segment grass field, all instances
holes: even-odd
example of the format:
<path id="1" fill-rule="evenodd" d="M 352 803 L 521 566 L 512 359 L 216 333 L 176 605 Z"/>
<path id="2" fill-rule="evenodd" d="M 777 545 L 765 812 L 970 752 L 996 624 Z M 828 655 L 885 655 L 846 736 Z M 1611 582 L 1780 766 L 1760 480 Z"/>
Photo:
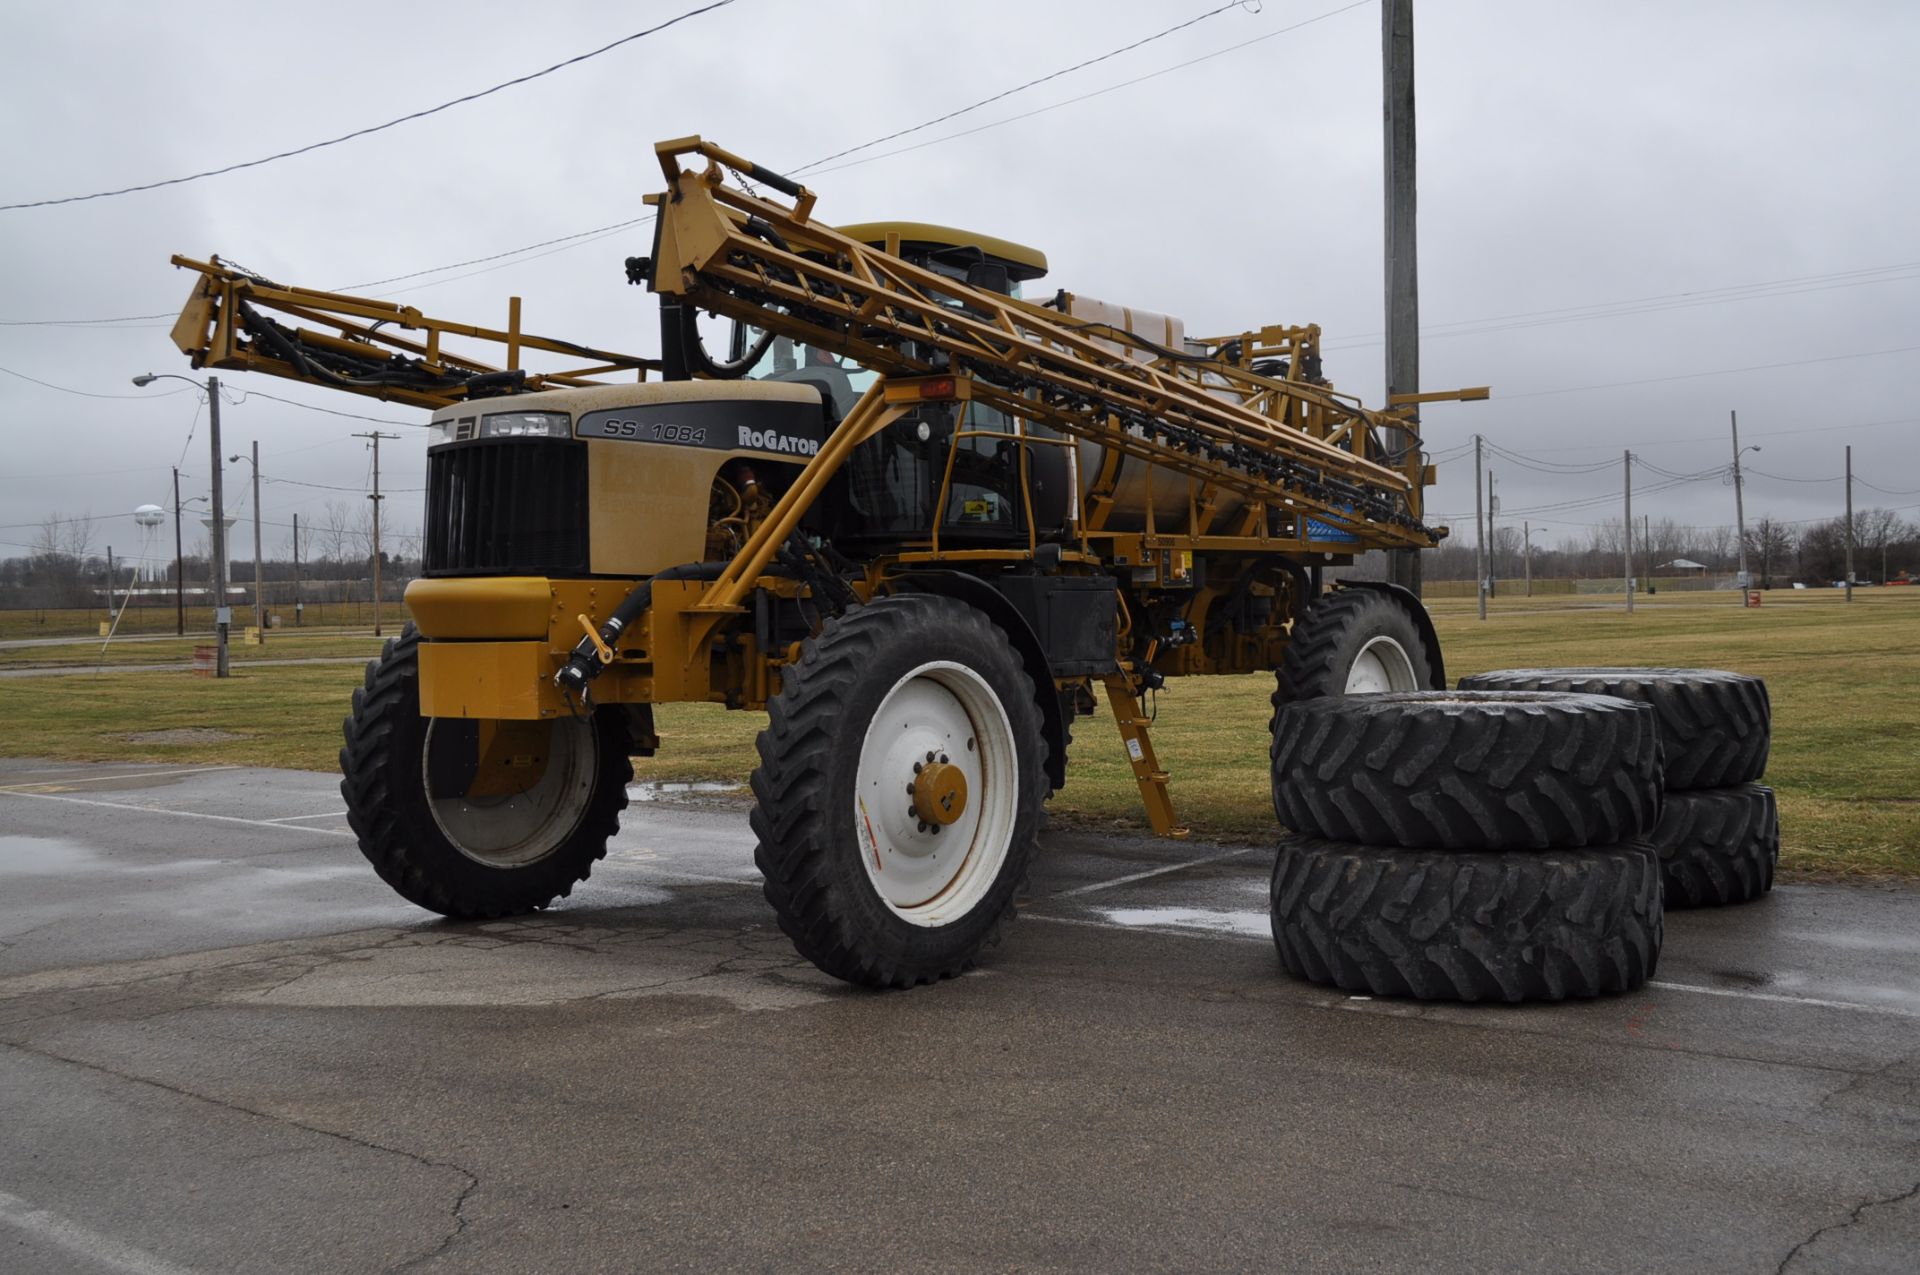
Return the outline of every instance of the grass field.
<path id="1" fill-rule="evenodd" d="M 1723 667 L 1766 677 L 1776 715 L 1769 781 L 1779 792 L 1784 834 L 1783 868 L 1803 875 L 1920 877 L 1920 590 L 1864 590 L 1849 607 L 1837 591 L 1775 591 L 1758 610 L 1741 610 L 1734 595 L 1678 595 L 1642 601 L 1633 617 L 1601 598 L 1500 599 L 1482 624 L 1471 600 L 1440 600 L 1433 607 L 1450 678 L 1495 668 L 1543 665 L 1625 664 Z M 339 744 L 339 723 L 359 669 L 324 665 L 237 670 L 226 682 L 167 671 L 0 680 L 0 715 L 11 727 L 0 739 L 0 754 L 174 762 L 194 760 L 331 770 Z M 1154 738 L 1182 816 L 1200 837 L 1259 840 L 1273 833 L 1266 764 L 1269 676 L 1176 680 L 1160 696 Z M 641 763 L 643 778 L 745 780 L 761 718 L 704 705 L 660 709 L 661 756 Z M 1053 801 L 1057 820 L 1082 827 L 1144 828 L 1138 795 L 1105 709 L 1077 724 L 1067 787 Z M 213 728 L 236 736 L 223 742 L 131 743 L 128 733 Z"/>

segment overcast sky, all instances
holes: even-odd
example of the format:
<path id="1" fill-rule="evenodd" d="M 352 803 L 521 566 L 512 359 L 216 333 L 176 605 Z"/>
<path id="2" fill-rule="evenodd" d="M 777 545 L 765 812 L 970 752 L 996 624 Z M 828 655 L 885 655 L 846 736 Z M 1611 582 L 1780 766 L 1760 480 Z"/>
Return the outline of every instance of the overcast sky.
<path id="1" fill-rule="evenodd" d="M 1841 510 L 1842 447 L 1855 447 L 1856 503 L 1920 510 L 1920 251 L 1913 230 L 1920 201 L 1920 6 L 1907 2 L 1416 0 L 1423 385 L 1492 384 L 1492 402 L 1430 408 L 1424 432 L 1436 456 L 1459 456 L 1475 431 L 1538 467 L 1494 459 L 1507 522 L 1530 516 L 1556 537 L 1616 513 L 1621 449 L 1681 476 L 1727 463 L 1729 408 L 1761 455 L 1749 456 L 1748 513 L 1809 520 Z M 771 167 L 792 169 L 1130 43 L 1218 5 L 1135 0 L 742 0 L 548 77 L 374 136 L 243 172 L 117 198 L 0 213 L 0 366 L 98 399 L 0 375 L 0 553 L 16 552 L 49 513 L 98 515 L 96 546 L 134 547 L 133 506 L 168 502 L 169 466 L 182 464 L 184 495 L 206 491 L 209 456 L 193 392 L 177 381 L 133 389 L 136 372 L 190 372 L 160 321 L 74 329 L 33 322 L 176 312 L 191 282 L 167 257 L 219 253 L 285 282 L 328 288 L 460 262 L 642 215 L 640 196 L 661 184 L 651 143 L 696 131 Z M 1057 287 L 1181 315 L 1196 334 L 1281 322 L 1323 324 L 1334 382 L 1377 402 L 1382 386 L 1380 20 L 1374 0 L 1267 0 L 1226 10 L 1165 38 L 809 175 L 825 221 L 913 218 L 968 226 L 1044 248 Z M 11 127 L 0 204 L 54 198 L 178 176 L 331 137 L 524 75 L 697 6 L 695 0 L 563 5 L 339 2 L 319 10 L 248 4 L 79 3 L 11 8 L 0 52 L 0 92 Z M 507 296 L 523 296 L 528 330 L 644 353 L 656 349 L 653 298 L 623 282 L 621 260 L 648 247 L 644 227 L 487 268 L 448 271 L 382 291 L 444 317 L 504 326 Z M 368 456 L 351 432 L 375 427 L 254 397 L 223 411 L 226 451 L 259 439 L 265 476 L 364 490 Z M 1634 511 L 1701 525 L 1732 521 L 1732 492 L 1716 477 L 1639 496 Z M 424 441 L 406 428 L 382 454 L 392 522 L 417 526 Z M 416 424 L 425 413 L 248 373 L 230 386 Z M 1446 463 L 1429 507 L 1471 534 L 1471 451 Z M 281 481 L 264 489 L 267 519 L 278 524 L 351 494 Z M 245 495 L 243 466 L 229 468 L 230 503 Z"/>

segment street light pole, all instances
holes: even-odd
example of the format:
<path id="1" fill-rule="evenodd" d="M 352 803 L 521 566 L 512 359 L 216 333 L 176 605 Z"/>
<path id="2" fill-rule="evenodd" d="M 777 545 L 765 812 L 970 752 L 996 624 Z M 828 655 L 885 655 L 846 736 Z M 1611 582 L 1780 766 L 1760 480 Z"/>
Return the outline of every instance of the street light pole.
<path id="1" fill-rule="evenodd" d="M 1737 423 L 1737 411 L 1730 411 L 1733 454 L 1733 482 L 1736 499 L 1737 534 L 1739 574 L 1739 587 L 1743 590 L 1751 588 L 1745 536 L 1742 478 L 1740 464 L 1742 450 L 1738 442 Z"/>
<path id="2" fill-rule="evenodd" d="M 265 645 L 265 622 L 263 596 L 263 575 L 261 533 L 260 478 L 258 467 L 258 445 L 256 439 L 252 444 L 250 459 L 237 454 L 228 459 L 235 462 L 245 459 L 249 459 L 252 471 L 252 493 L 254 532 L 254 567 L 255 585 L 254 592 L 255 628 L 259 643 Z"/>
<path id="3" fill-rule="evenodd" d="M 215 617 L 217 653 L 216 676 L 222 678 L 230 677 L 229 633 L 231 618 L 228 594 L 228 567 L 223 488 L 223 471 L 220 438 L 219 394 L 217 377 L 209 376 L 206 385 L 209 401 L 210 439 L 213 469 L 211 477 L 212 543 L 214 559 Z"/>
<path id="4" fill-rule="evenodd" d="M 175 570 L 177 621 L 177 636 L 184 636 L 184 598 L 183 545 L 181 523 L 181 513 L 182 509 L 179 488 L 179 471 L 175 466 L 172 470 L 174 503 L 174 519 L 176 535 L 176 559 Z"/>
<path id="5" fill-rule="evenodd" d="M 226 606 L 227 572 L 224 515 L 222 455 L 220 440 L 220 403 L 218 378 L 210 375 L 204 384 L 186 376 L 148 373 L 131 378 L 136 387 L 144 387 L 161 378 L 180 379 L 201 389 L 208 395 L 212 468 L 211 483 L 211 532 L 217 653 L 216 676 L 224 679 L 230 675 L 229 646 L 230 609 Z"/>

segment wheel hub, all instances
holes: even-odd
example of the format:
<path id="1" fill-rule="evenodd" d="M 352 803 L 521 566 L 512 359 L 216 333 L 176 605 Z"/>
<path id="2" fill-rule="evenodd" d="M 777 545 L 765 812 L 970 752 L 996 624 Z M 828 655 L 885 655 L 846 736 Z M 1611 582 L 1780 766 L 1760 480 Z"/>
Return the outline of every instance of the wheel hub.
<path id="1" fill-rule="evenodd" d="M 943 754 L 921 766 L 912 786 L 914 812 L 917 818 L 928 823 L 944 826 L 955 823 L 966 810 L 968 792 L 965 773 Z"/>
<path id="2" fill-rule="evenodd" d="M 931 928 L 965 915 L 989 889 L 1007 853 L 1015 825 L 1018 754 L 1006 713 L 993 690 L 978 673 L 954 661 L 932 661 L 907 672 L 883 697 L 866 726 L 856 773 L 852 822 L 867 875 L 879 897 L 899 918 Z"/>

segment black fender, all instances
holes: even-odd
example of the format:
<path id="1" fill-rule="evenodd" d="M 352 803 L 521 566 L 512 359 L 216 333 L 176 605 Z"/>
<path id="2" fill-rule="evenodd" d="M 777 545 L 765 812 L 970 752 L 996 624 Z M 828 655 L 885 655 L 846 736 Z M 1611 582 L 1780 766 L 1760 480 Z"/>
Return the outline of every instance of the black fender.
<path id="1" fill-rule="evenodd" d="M 1336 581 L 1338 587 L 1370 590 L 1388 597 L 1409 613 L 1428 645 L 1434 681 L 1431 690 L 1449 690 L 1440 642 L 1429 613 L 1417 595 L 1405 587 L 1388 581 L 1340 579 Z"/>
<path id="2" fill-rule="evenodd" d="M 1006 597 L 980 578 L 957 571 L 927 570 L 888 577 L 890 585 L 901 591 L 930 593 L 960 601 L 981 611 L 1006 633 L 1034 684 L 1048 751 L 1046 767 L 1050 787 L 1056 791 L 1064 786 L 1068 733 L 1069 729 L 1042 642 L 1024 616 Z"/>

